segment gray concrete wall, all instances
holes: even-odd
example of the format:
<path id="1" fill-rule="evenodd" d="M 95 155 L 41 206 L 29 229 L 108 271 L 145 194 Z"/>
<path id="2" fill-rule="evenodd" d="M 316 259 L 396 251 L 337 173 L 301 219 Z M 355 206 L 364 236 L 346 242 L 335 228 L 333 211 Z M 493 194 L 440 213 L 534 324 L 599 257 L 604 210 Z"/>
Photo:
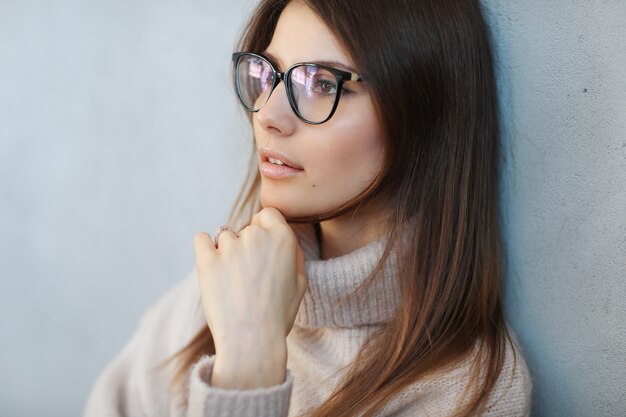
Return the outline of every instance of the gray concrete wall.
<path id="1" fill-rule="evenodd" d="M 626 416 L 626 168 L 626 1 L 524 2 L 486 0 L 485 5 L 489 12 L 496 43 L 507 162 L 503 192 L 504 233 L 508 246 L 508 311 L 511 322 L 518 332 L 534 376 L 534 416 Z"/>
<path id="2" fill-rule="evenodd" d="M 95 377 L 130 337 L 142 312 L 193 268 L 193 235 L 200 230 L 212 231 L 224 222 L 243 176 L 247 157 L 248 132 L 229 85 L 229 54 L 252 0 L 228 2 L 193 1 L 0 0 L 0 335 L 0 416 L 78 416 Z M 496 42 L 507 160 L 503 188 L 503 220 L 509 261 L 507 300 L 511 324 L 518 333 L 535 378 L 535 416 L 626 416 L 625 310 L 626 224 L 626 5 L 625 1 L 525 2 L 486 0 L 485 4 Z"/>

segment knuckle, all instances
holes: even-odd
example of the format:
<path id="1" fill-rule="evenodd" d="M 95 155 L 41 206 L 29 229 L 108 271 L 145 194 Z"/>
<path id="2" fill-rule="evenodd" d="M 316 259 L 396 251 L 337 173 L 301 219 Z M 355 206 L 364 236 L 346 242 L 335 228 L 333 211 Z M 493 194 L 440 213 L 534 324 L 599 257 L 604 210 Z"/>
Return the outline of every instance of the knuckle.
<path id="1" fill-rule="evenodd" d="M 257 219 L 259 220 L 264 219 L 267 217 L 269 208 L 264 208 L 256 214 Z"/>
<path id="2" fill-rule="evenodd" d="M 248 232 L 257 233 L 261 231 L 262 229 L 261 225 L 253 224 L 251 225 L 250 225 L 245 229 L 244 230 Z"/>
<path id="3" fill-rule="evenodd" d="M 280 212 L 274 207 L 264 207 L 258 214 L 264 218 L 265 218 L 269 219 L 274 217 Z"/>
<path id="4" fill-rule="evenodd" d="M 251 224 L 246 227 L 239 232 L 240 237 L 242 238 L 245 236 L 250 236 L 255 237 L 253 236 L 258 236 L 261 231 L 262 231 L 262 227 L 256 224 Z"/>
<path id="5" fill-rule="evenodd" d="M 193 241 L 196 246 L 201 244 L 205 242 L 208 236 L 206 232 L 199 232 L 195 234 Z"/>

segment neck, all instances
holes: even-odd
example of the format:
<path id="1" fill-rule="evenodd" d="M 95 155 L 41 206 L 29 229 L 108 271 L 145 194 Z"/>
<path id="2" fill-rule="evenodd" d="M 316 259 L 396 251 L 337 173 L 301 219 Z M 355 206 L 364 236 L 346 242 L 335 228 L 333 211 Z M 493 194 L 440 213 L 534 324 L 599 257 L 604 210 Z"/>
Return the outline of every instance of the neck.
<path id="1" fill-rule="evenodd" d="M 353 213 L 348 213 L 340 217 L 320 223 L 319 236 L 321 259 L 327 259 L 339 257 L 352 252 L 380 238 L 386 231 L 386 224 L 380 214 L 376 215 L 372 215 L 362 211 L 360 216 Z"/>

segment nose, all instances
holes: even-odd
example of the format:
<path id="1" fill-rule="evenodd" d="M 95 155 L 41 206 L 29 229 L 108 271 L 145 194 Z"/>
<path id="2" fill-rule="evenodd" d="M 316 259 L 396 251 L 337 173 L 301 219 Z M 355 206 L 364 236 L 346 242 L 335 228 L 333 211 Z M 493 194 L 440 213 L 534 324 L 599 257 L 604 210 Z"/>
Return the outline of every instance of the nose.
<path id="1" fill-rule="evenodd" d="M 257 121 L 262 128 L 267 131 L 279 132 L 282 136 L 287 136 L 293 133 L 297 125 L 298 120 L 291 108 L 288 98 L 284 81 L 279 83 L 271 94 L 268 100 L 256 114 Z"/>

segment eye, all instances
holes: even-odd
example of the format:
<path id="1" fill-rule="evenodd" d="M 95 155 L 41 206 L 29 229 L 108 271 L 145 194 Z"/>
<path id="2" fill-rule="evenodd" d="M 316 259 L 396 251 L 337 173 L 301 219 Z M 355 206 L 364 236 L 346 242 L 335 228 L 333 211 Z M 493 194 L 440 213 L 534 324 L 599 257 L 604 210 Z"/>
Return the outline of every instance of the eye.
<path id="1" fill-rule="evenodd" d="M 313 92 L 324 95 L 332 95 L 336 94 L 337 90 L 337 86 L 335 80 L 324 78 L 315 78 L 313 83 L 312 90 Z"/>

